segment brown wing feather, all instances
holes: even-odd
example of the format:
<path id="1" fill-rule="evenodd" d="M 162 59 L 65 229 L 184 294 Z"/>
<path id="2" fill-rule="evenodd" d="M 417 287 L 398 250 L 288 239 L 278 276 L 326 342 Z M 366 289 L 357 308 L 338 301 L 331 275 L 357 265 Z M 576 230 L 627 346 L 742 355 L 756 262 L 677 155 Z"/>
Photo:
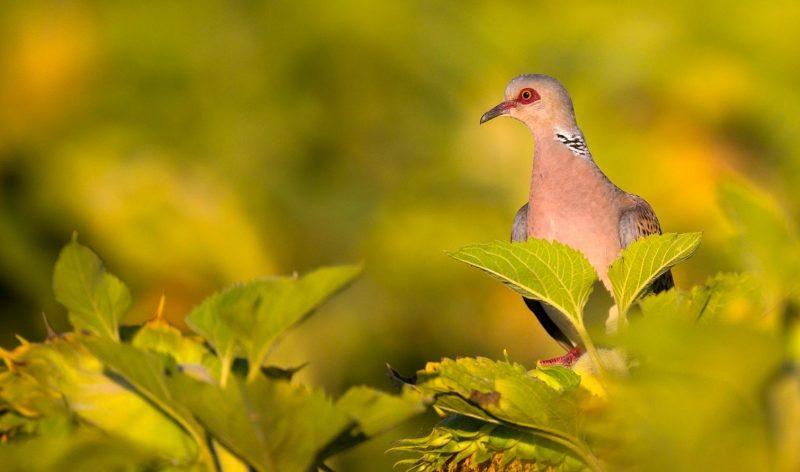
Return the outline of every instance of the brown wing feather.
<path id="1" fill-rule="evenodd" d="M 629 195 L 631 202 L 630 206 L 621 213 L 619 224 L 619 232 L 620 244 L 623 249 L 634 241 L 642 237 L 654 234 L 662 234 L 661 228 L 657 217 L 651 206 L 643 199 L 634 195 Z M 667 271 L 656 279 L 651 286 L 654 293 L 658 293 L 670 289 L 675 286 L 671 271 Z"/>

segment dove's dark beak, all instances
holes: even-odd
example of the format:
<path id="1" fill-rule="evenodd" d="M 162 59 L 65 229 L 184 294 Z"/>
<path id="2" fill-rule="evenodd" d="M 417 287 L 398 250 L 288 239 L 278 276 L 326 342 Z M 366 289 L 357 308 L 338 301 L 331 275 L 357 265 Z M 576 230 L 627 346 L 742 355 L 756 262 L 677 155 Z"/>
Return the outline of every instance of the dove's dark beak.
<path id="1" fill-rule="evenodd" d="M 510 109 L 514 108 L 516 106 L 516 102 L 512 101 L 504 101 L 499 104 L 482 115 L 480 119 L 480 125 L 490 120 L 499 116 L 508 114 Z"/>

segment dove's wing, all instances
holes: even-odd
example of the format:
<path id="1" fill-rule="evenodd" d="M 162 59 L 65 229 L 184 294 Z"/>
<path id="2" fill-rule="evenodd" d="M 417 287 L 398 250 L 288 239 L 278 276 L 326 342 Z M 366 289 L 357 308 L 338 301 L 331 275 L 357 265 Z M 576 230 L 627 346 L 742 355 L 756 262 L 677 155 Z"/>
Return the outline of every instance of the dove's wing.
<path id="1" fill-rule="evenodd" d="M 619 222 L 619 234 L 620 244 L 623 249 L 639 238 L 654 234 L 662 234 L 660 225 L 655 213 L 650 205 L 643 199 L 634 195 L 629 195 L 631 198 L 631 204 L 622 211 Z M 667 271 L 653 282 L 652 289 L 655 294 L 675 287 L 671 271 Z"/>

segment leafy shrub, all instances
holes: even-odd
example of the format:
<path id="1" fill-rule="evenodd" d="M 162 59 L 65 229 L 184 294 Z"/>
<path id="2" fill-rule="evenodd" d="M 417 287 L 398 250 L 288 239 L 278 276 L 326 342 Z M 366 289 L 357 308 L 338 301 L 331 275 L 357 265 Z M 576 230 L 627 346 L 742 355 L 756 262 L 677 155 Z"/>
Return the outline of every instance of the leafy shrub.
<path id="1" fill-rule="evenodd" d="M 430 363 L 407 382 L 426 395 L 444 418 L 427 437 L 404 440 L 394 449 L 415 455 L 398 463 L 410 471 L 589 470 L 800 470 L 800 454 L 796 447 L 800 438 L 800 329 L 798 308 L 800 280 L 800 245 L 795 228 L 768 198 L 747 187 L 730 184 L 721 189 L 722 203 L 737 233 L 737 248 L 752 271 L 744 274 L 720 274 L 686 292 L 677 288 L 653 296 L 646 292 L 651 282 L 666 270 L 691 256 L 701 241 L 698 233 L 656 235 L 639 240 L 624 250 L 609 271 L 615 305 L 610 311 L 617 319 L 608 332 L 590 332 L 585 325 L 583 312 L 597 276 L 581 254 L 561 244 L 537 240 L 469 246 L 453 253 L 453 257 L 488 273 L 525 297 L 543 300 L 567 315 L 588 351 L 572 368 L 540 366 L 532 371 L 508 359 L 463 358 Z"/>
<path id="2" fill-rule="evenodd" d="M 354 446 L 421 411 L 418 395 L 406 390 L 402 396 L 393 396 L 365 387 L 353 387 L 333 403 L 322 391 L 290 382 L 295 370 L 264 364 L 279 338 L 310 315 L 325 300 L 349 284 L 361 272 L 358 266 L 327 267 L 301 277 L 264 278 L 230 288 L 207 299 L 186 318 L 195 335 L 185 335 L 158 315 L 121 340 L 119 322 L 132 301 L 128 287 L 106 270 L 98 257 L 74 238 L 60 253 L 52 280 L 56 299 L 67 308 L 75 332 L 56 334 L 51 329 L 47 340 L 38 344 L 23 340 L 13 352 L 1 351 L 5 366 L 0 371 L 0 462 L 3 470 L 195 470 L 288 472 L 324 469 L 328 457 Z"/>

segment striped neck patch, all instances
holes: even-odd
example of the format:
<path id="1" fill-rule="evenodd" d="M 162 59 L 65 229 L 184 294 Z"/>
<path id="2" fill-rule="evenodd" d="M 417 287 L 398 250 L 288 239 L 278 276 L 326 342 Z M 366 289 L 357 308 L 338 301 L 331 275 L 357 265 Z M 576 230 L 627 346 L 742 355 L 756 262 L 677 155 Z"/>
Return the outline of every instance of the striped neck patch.
<path id="1" fill-rule="evenodd" d="M 591 155 L 584 137 L 580 131 L 576 132 L 569 132 L 558 129 L 556 129 L 554 139 L 565 145 L 574 155 L 586 158 L 591 159 Z"/>

